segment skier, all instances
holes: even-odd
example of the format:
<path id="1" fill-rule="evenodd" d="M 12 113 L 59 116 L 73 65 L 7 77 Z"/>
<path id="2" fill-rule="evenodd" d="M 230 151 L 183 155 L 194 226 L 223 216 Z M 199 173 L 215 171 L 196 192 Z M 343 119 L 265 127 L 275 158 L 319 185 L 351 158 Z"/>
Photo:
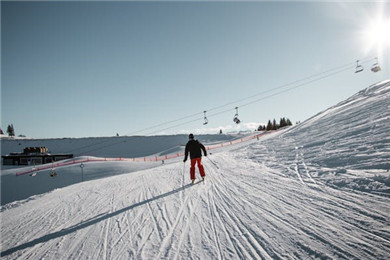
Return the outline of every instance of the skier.
<path id="1" fill-rule="evenodd" d="M 190 153 L 191 163 L 190 173 L 190 177 L 193 184 L 195 181 L 195 165 L 197 162 L 199 170 L 199 171 L 202 178 L 204 181 L 205 175 L 205 171 L 203 166 L 201 162 L 202 156 L 202 149 L 205 157 L 206 155 L 207 157 L 207 153 L 205 148 L 204 145 L 197 140 L 194 140 L 194 135 L 190 133 L 188 143 L 186 144 L 185 153 L 185 157 L 183 161 L 185 163 L 188 157 L 188 153 Z"/>

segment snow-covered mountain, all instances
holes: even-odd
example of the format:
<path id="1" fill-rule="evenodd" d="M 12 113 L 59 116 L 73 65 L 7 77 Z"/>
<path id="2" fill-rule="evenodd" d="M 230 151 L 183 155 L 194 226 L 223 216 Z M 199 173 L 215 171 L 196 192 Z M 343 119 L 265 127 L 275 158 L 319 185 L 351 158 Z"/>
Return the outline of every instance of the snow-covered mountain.
<path id="1" fill-rule="evenodd" d="M 388 259 L 390 252 L 390 175 L 388 171 L 390 155 L 389 129 L 390 103 L 390 80 L 376 84 L 295 127 L 265 135 L 257 139 L 236 145 L 221 148 L 203 159 L 207 176 L 207 181 L 189 185 L 189 166 L 178 159 L 142 170 L 130 163 L 117 162 L 91 163 L 88 167 L 92 171 L 109 173 L 128 169 L 129 173 L 75 184 L 24 200 L 11 203 L 2 208 L 1 253 L 3 259 L 244 259 Z M 61 177 L 76 170 L 80 175 L 80 169 L 74 166 L 62 169 Z M 39 174 L 42 182 L 57 181 L 64 177 L 50 179 L 46 173 Z M 14 178 L 33 179 L 29 175 Z"/>

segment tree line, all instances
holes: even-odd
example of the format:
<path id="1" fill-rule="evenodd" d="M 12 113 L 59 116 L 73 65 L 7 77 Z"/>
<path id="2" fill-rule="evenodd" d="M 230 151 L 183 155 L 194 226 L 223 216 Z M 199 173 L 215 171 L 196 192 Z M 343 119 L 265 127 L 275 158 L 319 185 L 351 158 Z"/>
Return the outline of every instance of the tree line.
<path id="1" fill-rule="evenodd" d="M 293 123 L 289 120 L 291 119 L 285 118 L 283 117 L 282 119 L 281 117 L 279 123 L 276 122 L 276 119 L 270 120 L 269 119 L 267 125 L 260 125 L 257 130 L 259 131 L 263 131 L 268 130 L 266 131 L 272 130 L 276 130 L 283 127 L 287 126 L 291 126 L 292 124 Z"/>
<path id="2" fill-rule="evenodd" d="M 7 130 L 7 134 L 10 136 L 15 136 L 15 132 L 13 124 L 9 125 L 8 124 Z M 4 135 L 4 133 L 2 129 L 0 127 L 0 134 L 3 135 Z"/>

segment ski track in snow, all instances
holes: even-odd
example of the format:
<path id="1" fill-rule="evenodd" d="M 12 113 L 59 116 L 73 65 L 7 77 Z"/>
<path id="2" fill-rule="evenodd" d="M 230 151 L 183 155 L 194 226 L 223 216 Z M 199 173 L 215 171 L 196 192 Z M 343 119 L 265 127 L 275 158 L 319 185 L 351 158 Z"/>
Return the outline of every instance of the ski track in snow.
<path id="1" fill-rule="evenodd" d="M 110 181 L 96 181 L 87 193 L 83 193 L 83 185 L 77 185 L 65 190 L 57 190 L 37 200 L 44 207 L 30 207 L 28 211 L 22 211 L 20 207 L 3 212 L 4 226 L 2 247 L 4 259 L 51 259 L 55 258 L 100 259 L 281 259 L 333 258 L 386 259 L 390 250 L 390 236 L 388 231 L 390 204 L 387 198 L 358 192 L 337 190 L 320 183 L 315 183 L 307 176 L 301 180 L 292 178 L 283 171 L 266 167 L 267 161 L 273 162 L 272 155 L 264 155 L 264 161 L 258 161 L 248 158 L 251 154 L 244 148 L 235 151 L 213 155 L 212 159 L 218 164 L 219 170 L 208 159 L 203 160 L 207 173 L 207 181 L 182 187 L 183 164 L 178 163 L 126 176 L 113 177 Z M 75 195 L 80 197 L 82 202 L 73 203 Z M 258 150 L 262 150 L 260 143 L 252 143 Z M 62 202 L 54 206 L 49 202 L 57 200 Z M 304 167 L 298 174 L 304 176 L 306 171 Z M 299 153 L 298 160 L 302 166 L 302 157 Z M 188 170 L 184 180 L 189 181 Z M 14 218 L 8 218 L 6 214 L 12 214 Z M 19 230 L 24 232 L 15 232 L 11 230 Z"/>
<path id="2" fill-rule="evenodd" d="M 2 259 L 388 259 L 390 254 L 390 197 L 384 192 L 373 192 L 359 187 L 355 189 L 338 185 L 338 178 L 354 180 L 366 180 L 376 174 L 382 173 L 389 157 L 388 119 L 389 111 L 376 112 L 390 101 L 388 86 L 381 96 L 365 91 L 296 127 L 295 129 L 310 129 L 305 132 L 286 130 L 271 134 L 250 142 L 223 149 L 203 159 L 207 176 L 205 182 L 199 181 L 193 185 L 189 184 L 189 164 L 170 163 L 154 168 L 77 184 L 50 192 L 15 207 L 6 208 L 0 213 L 2 218 L 1 245 Z M 331 115 L 347 123 L 342 130 Z M 362 122 L 367 120 L 377 125 L 368 129 Z M 365 106 L 365 110 L 352 110 L 360 104 Z M 339 128 L 331 133 L 326 127 Z M 373 166 L 380 170 L 368 171 Z M 369 177 L 358 176 L 358 172 Z"/>

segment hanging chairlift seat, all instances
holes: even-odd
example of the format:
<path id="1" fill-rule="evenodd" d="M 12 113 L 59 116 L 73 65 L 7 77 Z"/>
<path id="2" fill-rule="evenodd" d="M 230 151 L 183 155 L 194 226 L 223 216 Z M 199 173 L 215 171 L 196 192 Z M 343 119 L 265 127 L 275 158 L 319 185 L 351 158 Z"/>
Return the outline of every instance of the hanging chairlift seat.
<path id="1" fill-rule="evenodd" d="M 355 73 L 358 73 L 363 71 L 365 69 L 360 65 L 356 67 L 356 69 Z"/>
<path id="2" fill-rule="evenodd" d="M 203 125 L 207 125 L 208 124 L 208 120 L 206 116 L 206 112 L 208 111 L 204 111 L 204 121 Z"/>
<path id="3" fill-rule="evenodd" d="M 378 59 L 376 56 L 375 60 L 376 58 L 376 62 L 372 65 L 371 70 L 371 71 L 375 73 L 381 71 L 381 67 L 379 65 Z"/>
<path id="4" fill-rule="evenodd" d="M 236 111 L 236 115 L 235 113 L 233 120 L 236 124 L 239 124 L 241 122 L 238 118 L 238 107 L 235 107 Z"/>
<path id="5" fill-rule="evenodd" d="M 239 124 L 241 122 L 239 118 L 238 120 L 238 116 L 235 116 L 233 119 L 233 121 L 237 124 Z"/>
<path id="6" fill-rule="evenodd" d="M 371 71 L 375 73 L 381 71 L 381 66 L 380 68 L 379 64 L 375 63 L 377 64 L 375 64 L 371 67 Z"/>
<path id="7" fill-rule="evenodd" d="M 357 65 L 356 66 L 355 73 L 358 73 L 363 71 L 364 69 L 362 65 L 359 65 L 359 60 L 357 60 Z"/>

